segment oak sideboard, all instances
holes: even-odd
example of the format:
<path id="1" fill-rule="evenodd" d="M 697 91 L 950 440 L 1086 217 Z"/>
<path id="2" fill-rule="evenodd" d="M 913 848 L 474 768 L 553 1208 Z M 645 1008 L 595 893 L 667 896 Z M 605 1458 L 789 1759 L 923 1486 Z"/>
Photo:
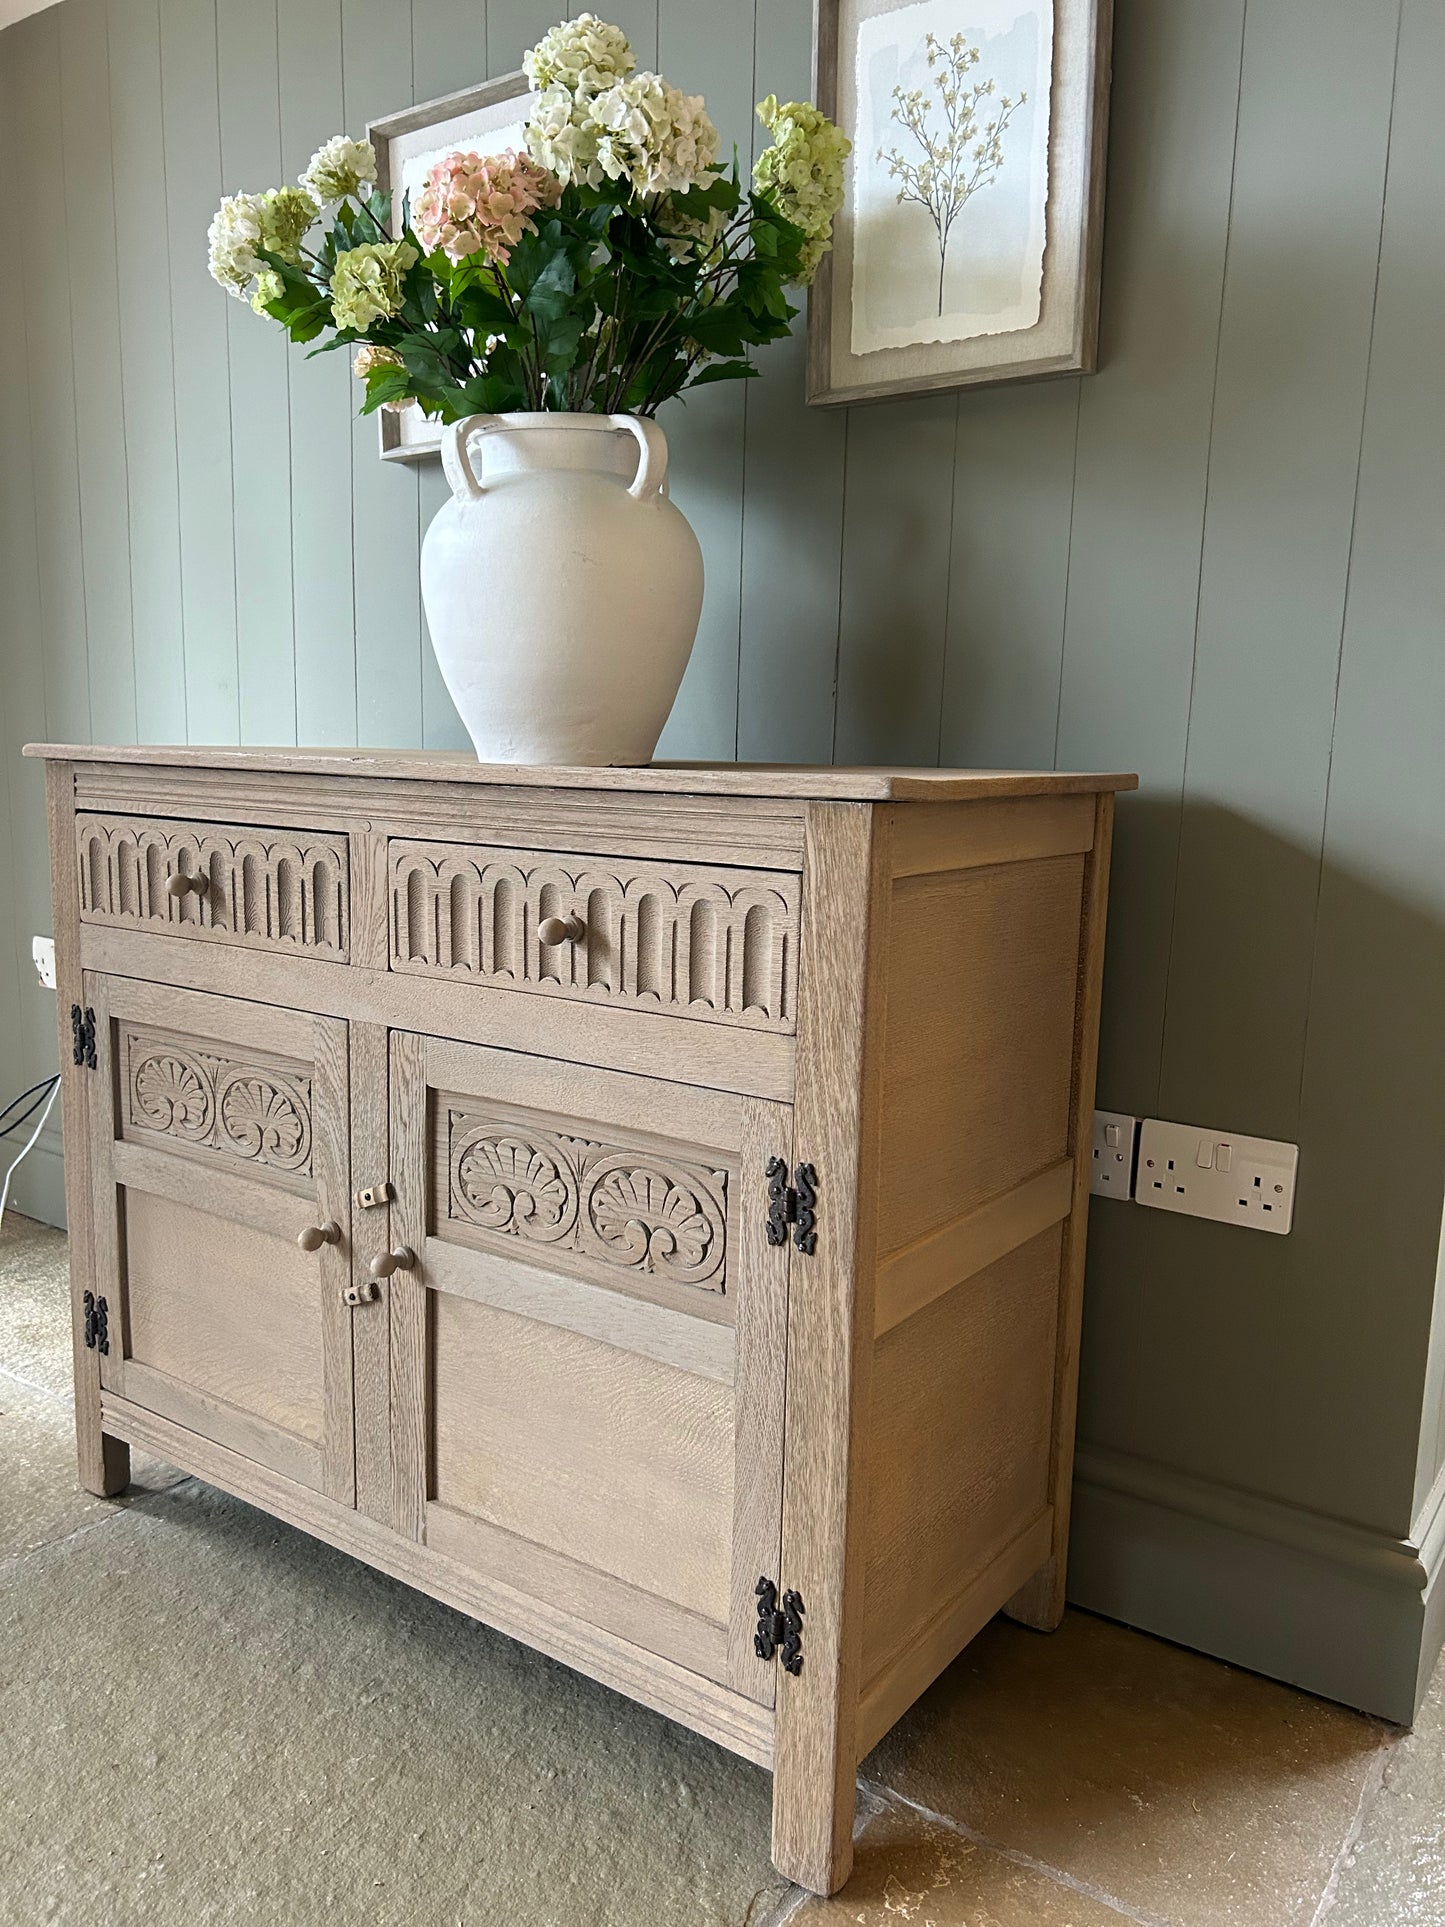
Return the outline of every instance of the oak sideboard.
<path id="1" fill-rule="evenodd" d="M 58 971 L 80 1476 L 91 1492 L 119 1493 L 140 1446 L 772 1769 L 774 1859 L 781 1872 L 822 1893 L 848 1877 L 857 1762 L 997 1610 L 1050 1629 L 1062 1613 L 1105 896 L 1117 775 L 662 766 L 623 770 L 485 768 L 460 757 L 400 753 L 44 746 Z"/>

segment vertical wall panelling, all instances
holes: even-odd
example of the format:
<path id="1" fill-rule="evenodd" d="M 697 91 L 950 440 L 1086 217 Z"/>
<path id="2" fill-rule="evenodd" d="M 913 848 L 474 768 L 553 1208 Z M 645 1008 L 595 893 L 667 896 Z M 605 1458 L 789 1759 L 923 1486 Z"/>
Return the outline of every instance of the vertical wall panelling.
<path id="1" fill-rule="evenodd" d="M 1058 721 L 1080 385 L 1077 378 L 960 393 L 940 758 L 945 765 L 997 762 L 1014 767 L 1053 766 Z"/>
<path id="2" fill-rule="evenodd" d="M 950 545 L 958 413 L 957 396 L 946 393 L 851 409 L 847 437 L 835 761 L 936 764 L 949 590 Z"/>
<path id="3" fill-rule="evenodd" d="M 1445 1172 L 1445 777 L 1440 745 L 1445 705 L 1445 385 L 1441 381 L 1439 327 L 1420 318 L 1445 314 L 1445 125 L 1439 110 L 1440 75 L 1445 72 L 1445 14 L 1428 0 L 1407 0 L 1403 12 L 1338 703 L 1333 738 L 1300 1119 L 1301 1139 L 1312 1147 L 1292 1267 L 1301 1283 L 1335 1275 L 1337 1289 L 1317 1294 L 1299 1337 L 1300 1362 L 1322 1403 L 1361 1413 L 1359 1382 L 1369 1387 L 1370 1452 L 1353 1454 L 1389 1470 L 1391 1515 L 1405 1524 L 1424 1503 L 1440 1469 L 1441 1334 L 1437 1333 L 1412 1497 L 1402 1465 L 1416 1455 L 1414 1416 L 1421 1401 L 1429 1296 L 1419 1286 L 1435 1265 Z M 1352 1181 L 1361 1118 L 1395 1119 L 1390 1152 L 1367 1187 Z M 1351 1511 L 1373 1518 L 1385 1497 L 1345 1467 Z"/>
<path id="4" fill-rule="evenodd" d="M 52 10 L 21 21 L 11 35 L 10 103 L 15 145 L 14 199 L 19 210 L 46 208 L 51 218 L 29 222 L 6 261 L 17 265 L 27 379 L 16 385 L 28 403 L 28 421 L 18 447 L 20 485 L 30 490 L 28 541 L 23 528 L 24 507 L 16 502 L 21 541 L 14 616 L 16 646 L 31 652 L 6 681 L 7 740 L 13 755 L 29 730 L 90 730 L 89 668 L 87 656 L 68 261 L 64 203 L 59 14 Z M 17 1055 L 15 1086 L 22 1089 L 54 1066 L 54 1002 L 28 974 L 29 932 L 49 928 L 43 858 L 44 830 L 43 793 L 32 770 L 14 772 L 11 836 L 19 902 L 15 931 L 21 1007 L 28 1020 Z"/>
<path id="5" fill-rule="evenodd" d="M 1246 13 L 1243 80 L 1220 332 L 1160 1090 L 1161 1115 L 1231 1121 L 1244 1131 L 1296 1140 L 1324 810 L 1379 242 L 1398 0 L 1345 9 L 1322 39 L 1315 7 L 1297 0 L 1253 0 Z M 1302 1414 L 1281 1415 L 1274 1391 L 1282 1372 L 1302 1375 L 1301 1329 L 1313 1320 L 1321 1288 L 1295 1242 L 1253 1240 L 1223 1269 L 1208 1240 L 1188 1241 L 1171 1273 L 1169 1294 L 1201 1372 L 1167 1416 L 1179 1461 L 1235 1484 L 1262 1478 L 1273 1493 L 1324 1511 L 1347 1493 L 1378 1510 L 1399 1469 L 1359 1451 L 1311 1386 Z"/>
<path id="6" fill-rule="evenodd" d="M 128 483 L 123 411 L 105 0 L 77 0 L 59 10 L 64 189 L 75 400 L 77 460 L 91 730 L 121 742 L 135 741 L 137 726 L 127 516 Z"/>
<path id="7" fill-rule="evenodd" d="M 491 76 L 486 10 L 477 6 L 474 0 L 411 0 L 413 94 L 418 101 L 430 100 Z M 423 610 L 420 615 L 422 743 L 430 749 L 467 748 L 469 741 L 445 687 L 428 637 Z M 449 493 L 438 459 L 418 465 L 418 544 Z"/>
<path id="8" fill-rule="evenodd" d="M 1117 0 L 1099 372 L 1081 384 L 1058 754 L 1060 766 L 1125 755 L 1141 775 L 1141 793 L 1117 814 L 1103 1029 L 1101 1100 L 1144 1113 L 1156 1107 L 1179 822 L 1179 791 L 1189 707 L 1204 501 L 1241 71 L 1244 0 Z"/>
<path id="9" fill-rule="evenodd" d="M 159 0 L 108 0 L 107 33 L 120 375 L 127 495 L 116 515 L 127 537 L 137 736 L 144 741 L 181 742 L 188 738 L 181 594 L 176 406 L 161 84 Z"/>
<path id="10" fill-rule="evenodd" d="M 53 1006 L 29 973 L 29 936 L 32 930 L 47 930 L 44 791 L 33 764 L 22 764 L 18 752 L 29 734 L 44 731 L 45 705 L 36 514 L 31 461 L 31 399 L 26 381 L 0 381 L 0 523 L 0 671 L 4 678 L 4 701 L 0 705 L 0 743 L 5 759 L 0 885 L 7 893 L 0 901 L 0 1069 L 4 1101 L 54 1067 Z M 29 84 L 31 35 L 8 33 L 0 40 L 0 164 L 8 181 L 22 183 L 23 97 Z M 0 260 L 21 263 L 22 194 L 0 195 Z M 23 332 L 20 341 L 28 362 L 28 343 Z"/>
<path id="11" fill-rule="evenodd" d="M 240 724 L 236 630 L 236 554 L 231 459 L 232 431 L 228 336 L 234 308 L 236 326 L 251 319 L 219 291 L 207 272 L 206 229 L 222 194 L 215 0 L 161 0 L 161 66 L 168 230 L 170 249 L 185 661 L 188 726 L 193 741 L 223 743 L 238 741 Z"/>
<path id="12" fill-rule="evenodd" d="M 228 309 L 240 725 L 243 742 L 284 743 L 296 741 L 296 689 L 292 567 L 291 477 L 288 342 L 277 324 L 236 302 Z M 281 184 L 286 178 L 282 160 L 276 0 L 216 0 L 222 176 L 224 192 L 256 191 Z"/>
<path id="13" fill-rule="evenodd" d="M 418 547 L 418 498 L 415 468 L 379 460 L 376 421 L 355 415 L 352 426 L 353 577 L 355 593 L 356 717 L 359 742 L 380 745 L 413 745 L 422 738 L 421 624 L 417 591 Z M 342 0 L 343 97 L 346 128 L 360 138 L 367 122 L 412 101 L 410 7 L 390 0 Z M 351 403 L 354 411 L 360 387 L 353 381 Z"/>
<path id="14" fill-rule="evenodd" d="M 809 408 L 804 401 L 806 298 L 795 292 L 791 298 L 801 310 L 789 339 L 771 346 L 747 392 L 737 754 L 744 760 L 828 761 L 832 755 L 838 637 L 846 416 L 843 411 Z M 781 100 L 812 97 L 812 41 L 809 9 L 757 2 L 755 27 L 754 100 L 774 91 Z M 769 139 L 754 117 L 748 142 L 740 141 L 740 162 L 746 170 Z"/>
<path id="15" fill-rule="evenodd" d="M 1059 766 L 1101 766 L 1122 757 L 1141 773 L 1141 793 L 1123 800 L 1117 816 L 1101 1031 L 1100 1102 L 1144 1114 L 1156 1112 L 1181 810 L 1180 793 L 1189 710 L 1209 441 L 1241 75 L 1244 0 L 1117 0 L 1099 373 L 1081 383 L 1058 752 Z M 1102 1208 L 1092 1213 L 1081 1400 L 1085 1429 L 1098 1443 L 1182 1462 L 1177 1407 L 1195 1383 L 1201 1407 L 1227 1396 L 1234 1378 L 1150 1370 L 1178 1344 L 1192 1354 L 1201 1328 L 1221 1325 L 1212 1289 L 1201 1296 L 1159 1284 L 1174 1277 L 1177 1238 L 1155 1215 Z M 1209 1461 L 1195 1428 L 1189 1444 Z"/>
<path id="16" fill-rule="evenodd" d="M 1334 10 L 1331 31 L 1321 36 L 1315 0 L 1252 0 L 1247 12 L 1244 71 L 1214 412 L 1185 789 L 1186 805 L 1161 1083 L 1166 1114 L 1214 1116 L 1227 1103 L 1245 1130 L 1290 1138 L 1297 1114 L 1304 1006 L 1336 680 L 1377 259 L 1399 0 L 1371 0 Z M 1268 823 L 1289 847 L 1258 852 L 1245 871 L 1241 844 L 1207 807 Z M 1258 961 L 1247 985 L 1225 962 L 1246 949 Z"/>
<path id="17" fill-rule="evenodd" d="M 411 62 L 414 100 L 427 101 L 479 82 L 490 75 L 486 6 L 474 0 L 411 0 Z"/>
<path id="18" fill-rule="evenodd" d="M 731 758 L 737 755 L 738 688 L 744 465 L 748 415 L 747 383 L 724 383 L 666 405 L 659 417 L 670 444 L 669 493 L 695 529 L 703 552 L 706 590 L 698 637 L 679 696 L 658 753 L 679 758 Z M 752 109 L 754 0 L 715 0 L 703 13 L 687 0 L 659 0 L 657 66 L 683 93 L 704 93 L 726 158 L 737 145 L 746 169 Z"/>
<path id="19" fill-rule="evenodd" d="M 299 742 L 323 745 L 357 742 L 357 680 L 352 569 L 352 418 L 355 388 L 346 356 L 339 352 L 308 359 L 304 348 L 288 347 L 288 374 L 291 400 L 290 461 L 292 512 L 292 565 L 296 651 L 296 728 Z M 284 178 L 295 180 L 324 139 L 346 129 L 342 96 L 341 0 L 283 0 L 278 19 L 282 151 Z"/>
<path id="20" fill-rule="evenodd" d="M 32 222 L 20 257 L 30 408 L 30 453 L 40 591 L 41 642 L 47 728 L 89 734 L 91 720 L 83 574 L 80 567 L 81 531 L 69 275 L 64 207 L 59 12 L 52 9 L 18 23 L 15 46 L 19 148 L 17 198 L 21 207 L 47 208 L 51 218 Z"/>

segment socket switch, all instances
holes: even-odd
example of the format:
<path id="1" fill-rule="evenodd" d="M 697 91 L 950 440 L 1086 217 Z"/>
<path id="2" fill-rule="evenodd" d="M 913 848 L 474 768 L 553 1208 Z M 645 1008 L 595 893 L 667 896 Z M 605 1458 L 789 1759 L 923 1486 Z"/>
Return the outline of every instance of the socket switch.
<path id="1" fill-rule="evenodd" d="M 1090 1176 L 1090 1192 L 1095 1195 L 1129 1199 L 1133 1193 L 1134 1164 L 1139 1132 L 1139 1120 L 1132 1115 L 1096 1110 L 1094 1116 Z"/>
<path id="2" fill-rule="evenodd" d="M 1299 1149 L 1294 1144 L 1145 1118 L 1140 1133 L 1135 1201 L 1149 1207 L 1243 1225 L 1282 1236 L 1291 1228 Z"/>
<path id="3" fill-rule="evenodd" d="M 34 965 L 41 985 L 54 991 L 57 987 L 55 945 L 53 937 L 37 935 L 32 939 L 32 953 Z"/>

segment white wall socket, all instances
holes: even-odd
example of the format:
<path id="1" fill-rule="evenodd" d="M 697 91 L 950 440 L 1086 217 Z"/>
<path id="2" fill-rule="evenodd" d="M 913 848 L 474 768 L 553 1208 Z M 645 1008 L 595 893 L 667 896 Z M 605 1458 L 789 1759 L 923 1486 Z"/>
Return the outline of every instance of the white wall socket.
<path id="1" fill-rule="evenodd" d="M 1135 1201 L 1149 1207 L 1248 1226 L 1282 1236 L 1291 1228 L 1298 1159 L 1297 1145 L 1145 1118 L 1140 1134 Z"/>
<path id="2" fill-rule="evenodd" d="M 35 935 L 32 940 L 32 956 L 41 985 L 52 990 L 57 987 L 54 937 Z"/>
<path id="3" fill-rule="evenodd" d="M 1117 1197 L 1127 1200 L 1131 1197 L 1134 1171 L 1134 1157 L 1139 1131 L 1139 1120 L 1132 1115 L 1096 1110 L 1094 1116 L 1090 1177 L 1090 1191 L 1095 1195 Z"/>

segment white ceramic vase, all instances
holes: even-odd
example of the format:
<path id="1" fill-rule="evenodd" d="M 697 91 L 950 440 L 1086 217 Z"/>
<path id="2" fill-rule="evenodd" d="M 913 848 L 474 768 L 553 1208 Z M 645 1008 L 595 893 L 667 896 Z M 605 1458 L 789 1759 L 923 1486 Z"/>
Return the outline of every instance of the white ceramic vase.
<path id="1" fill-rule="evenodd" d="M 692 528 L 666 494 L 667 444 L 655 422 L 625 415 L 518 413 L 473 416 L 446 429 L 441 459 L 453 493 L 430 524 L 421 550 L 421 585 L 433 646 L 448 689 L 483 763 L 633 765 L 649 762 L 675 698 L 696 634 L 703 592 L 702 556 Z"/>

